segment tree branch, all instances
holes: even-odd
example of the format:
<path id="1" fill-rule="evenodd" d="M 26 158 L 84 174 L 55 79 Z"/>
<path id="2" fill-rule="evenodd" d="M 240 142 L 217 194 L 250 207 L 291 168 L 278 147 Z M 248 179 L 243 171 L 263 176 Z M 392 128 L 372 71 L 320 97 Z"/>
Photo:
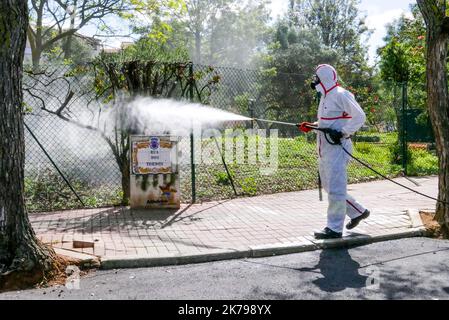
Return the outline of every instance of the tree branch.
<path id="1" fill-rule="evenodd" d="M 44 51 L 50 47 L 53 44 L 59 40 L 63 39 L 65 37 L 70 36 L 76 33 L 79 30 L 76 28 L 61 33 L 56 36 L 45 43 L 42 47 L 42 51 Z"/>
<path id="2" fill-rule="evenodd" d="M 104 132 L 97 128 L 89 125 L 86 125 L 73 119 L 67 117 L 62 114 L 62 112 L 67 106 L 70 101 L 73 97 L 73 92 L 71 91 L 62 105 L 55 111 L 46 108 L 44 101 L 41 98 L 41 103 L 42 101 L 43 105 L 40 109 L 46 112 L 57 116 L 61 119 L 76 126 L 80 128 L 85 129 L 96 132 L 97 133 L 103 138 L 110 147 L 114 154 L 116 151 L 116 147 L 110 139 Z"/>
<path id="3" fill-rule="evenodd" d="M 62 114 L 61 113 L 67 106 L 72 99 L 74 95 L 74 93 L 71 89 L 69 93 L 66 97 L 66 98 L 62 104 L 55 112 L 58 115 Z"/>

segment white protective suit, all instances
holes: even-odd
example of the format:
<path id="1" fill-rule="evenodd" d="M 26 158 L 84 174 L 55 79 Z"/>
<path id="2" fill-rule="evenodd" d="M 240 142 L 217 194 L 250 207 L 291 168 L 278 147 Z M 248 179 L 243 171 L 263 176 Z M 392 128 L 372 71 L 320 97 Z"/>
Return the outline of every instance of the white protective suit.
<path id="1" fill-rule="evenodd" d="M 342 233 L 346 214 L 352 219 L 359 217 L 366 209 L 352 197 L 347 194 L 347 165 L 350 159 L 340 146 L 331 145 L 327 141 L 323 133 L 319 131 L 317 139 L 319 158 L 319 171 L 323 187 L 328 194 L 328 223 L 327 227 L 335 232 Z M 364 125 L 366 119 L 366 115 L 360 106 L 356 101 L 353 94 L 339 86 L 338 81 L 337 72 L 332 66 L 323 64 L 317 67 L 316 74 L 322 82 L 317 85 L 317 91 L 321 92 L 322 96 L 319 107 L 318 114 L 318 126 L 321 128 L 330 128 L 342 132 L 344 136 L 342 140 L 342 144 L 345 149 L 352 153 L 353 147 L 350 137 Z"/>

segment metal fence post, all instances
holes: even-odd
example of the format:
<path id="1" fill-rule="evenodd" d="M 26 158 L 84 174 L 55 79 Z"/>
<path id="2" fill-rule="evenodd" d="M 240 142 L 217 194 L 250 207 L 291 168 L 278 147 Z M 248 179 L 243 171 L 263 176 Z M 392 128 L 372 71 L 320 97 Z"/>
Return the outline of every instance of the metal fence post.
<path id="1" fill-rule="evenodd" d="M 193 123 L 192 121 L 191 126 L 192 126 L 190 136 L 190 148 L 191 160 L 191 182 L 192 200 L 191 198 L 192 203 L 196 203 L 196 176 L 195 159 L 194 136 L 193 127 Z M 194 82 L 193 63 L 189 63 L 189 79 L 190 83 L 189 92 L 189 98 L 192 103 L 194 100 Z"/>
<path id="2" fill-rule="evenodd" d="M 44 147 L 40 142 L 35 135 L 31 130 L 28 125 L 24 122 L 24 126 L 38 145 L 47 157 L 51 163 L 55 168 L 59 174 L 74 194 L 83 207 L 86 207 L 85 203 L 83 202 L 81 198 L 75 190 L 71 183 L 68 180 L 56 164 L 52 158 L 48 153 Z"/>
<path id="3" fill-rule="evenodd" d="M 255 108 L 254 110 L 255 104 L 255 100 L 253 99 L 249 99 L 249 104 L 248 102 L 250 118 L 253 119 L 255 118 Z M 251 127 L 254 131 L 255 125 L 255 120 L 252 120 L 251 123 Z"/>
<path id="4" fill-rule="evenodd" d="M 403 171 L 406 176 L 407 174 L 407 168 L 408 158 L 407 154 L 408 150 L 407 141 L 407 100 L 407 82 L 403 82 L 402 85 L 402 105 L 401 109 L 402 113 L 402 135 L 402 161 Z"/>

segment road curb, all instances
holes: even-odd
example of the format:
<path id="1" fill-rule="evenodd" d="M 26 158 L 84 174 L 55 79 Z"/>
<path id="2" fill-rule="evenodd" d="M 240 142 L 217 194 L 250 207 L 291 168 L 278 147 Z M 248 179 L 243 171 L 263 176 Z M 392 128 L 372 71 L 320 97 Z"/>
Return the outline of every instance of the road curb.
<path id="1" fill-rule="evenodd" d="M 167 255 L 155 257 L 155 256 L 120 256 L 101 259 L 101 269 L 136 268 L 176 265 L 200 263 L 222 260 L 227 260 L 247 258 L 251 256 L 251 250 L 213 250 L 215 251 L 202 254 Z"/>
<path id="2" fill-rule="evenodd" d="M 418 227 L 403 231 L 392 231 L 373 236 L 361 235 L 346 237 L 342 239 L 311 241 L 304 241 L 289 243 L 282 243 L 253 246 L 239 250 L 215 250 L 211 252 L 198 254 L 196 253 L 192 254 L 159 256 L 126 256 L 106 257 L 101 259 L 101 264 L 100 268 L 106 270 L 110 269 L 155 267 L 175 265 L 180 265 L 211 262 L 216 261 L 250 258 L 258 258 L 299 253 L 318 250 L 341 248 L 370 244 L 380 242 L 405 238 L 418 237 L 425 236 L 425 227 Z"/>
<path id="3" fill-rule="evenodd" d="M 318 248 L 313 242 L 309 241 L 304 241 L 300 242 L 271 244 L 255 246 L 251 246 L 251 258 L 257 258 L 281 255 L 291 254 L 317 250 Z"/>
<path id="4" fill-rule="evenodd" d="M 75 260 L 78 261 L 79 266 L 83 269 L 86 269 L 97 268 L 101 266 L 101 263 L 99 257 L 71 250 L 60 248 L 55 248 L 57 247 L 53 248 L 56 254 L 59 255 L 67 257 Z"/>
<path id="5" fill-rule="evenodd" d="M 424 227 L 424 225 L 420 215 L 419 210 L 413 209 L 408 209 L 407 212 L 412 222 L 412 226 L 413 228 L 417 228 Z"/>

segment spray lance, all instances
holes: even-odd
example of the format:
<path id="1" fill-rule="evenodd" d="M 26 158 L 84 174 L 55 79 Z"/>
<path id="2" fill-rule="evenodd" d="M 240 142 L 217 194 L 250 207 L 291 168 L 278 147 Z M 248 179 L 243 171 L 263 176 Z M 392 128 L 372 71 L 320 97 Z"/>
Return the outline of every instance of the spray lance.
<path id="1" fill-rule="evenodd" d="M 318 126 L 310 125 L 305 125 L 307 128 L 324 133 L 325 138 L 328 143 L 335 146 L 340 146 L 346 154 L 354 160 L 370 170 L 381 177 L 393 183 L 414 193 L 443 204 L 448 205 L 449 203 L 430 196 L 408 187 L 387 177 L 364 162 L 351 154 L 341 143 L 342 133 L 338 131 L 328 128 L 319 128 Z M 274 121 L 254 118 L 253 120 L 262 122 L 267 123 L 279 124 L 289 126 L 300 127 L 300 124 L 291 123 L 278 121 Z M 321 185 L 320 187 L 320 200 L 321 198 Z"/>
<path id="2" fill-rule="evenodd" d="M 305 126 L 308 128 L 313 129 L 311 130 L 321 131 L 326 133 L 330 135 L 331 139 L 337 141 L 339 134 L 340 133 L 336 131 L 331 129 L 324 129 L 314 126 Z M 259 119 L 253 118 L 253 120 L 268 123 L 279 124 L 289 126 L 294 126 L 299 128 L 302 125 L 291 123 L 278 121 L 274 121 L 262 119 Z M 320 174 L 318 174 L 318 180 L 319 200 L 323 202 L 322 187 L 322 183 Z M 330 142 L 326 135 L 326 139 L 331 145 L 336 145 L 335 142 Z"/>

